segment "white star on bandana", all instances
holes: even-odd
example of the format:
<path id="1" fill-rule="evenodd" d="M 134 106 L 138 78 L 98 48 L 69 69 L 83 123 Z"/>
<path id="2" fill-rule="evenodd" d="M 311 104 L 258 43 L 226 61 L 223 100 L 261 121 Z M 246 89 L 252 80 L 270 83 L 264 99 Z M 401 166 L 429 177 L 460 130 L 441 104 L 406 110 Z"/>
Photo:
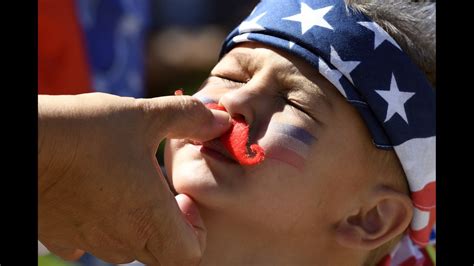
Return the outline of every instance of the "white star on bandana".
<path id="1" fill-rule="evenodd" d="M 288 17 L 283 18 L 281 19 L 295 21 L 302 23 L 301 24 L 302 35 L 314 26 L 318 26 L 333 30 L 332 26 L 323 18 L 334 6 L 330 6 L 322 8 L 313 9 L 306 4 L 301 2 L 301 13 Z"/>
<path id="2" fill-rule="evenodd" d="M 246 42 L 251 41 L 248 38 L 248 37 L 250 34 L 251 33 L 247 33 L 239 35 L 238 35 L 234 37 L 233 37 L 232 41 L 236 43 Z"/>
<path id="3" fill-rule="evenodd" d="M 318 64 L 319 68 L 319 72 L 335 86 L 340 92 L 343 96 L 347 98 L 346 94 L 339 80 L 342 76 L 341 72 L 336 69 L 332 69 L 321 59 L 320 58 Z"/>
<path id="4" fill-rule="evenodd" d="M 345 61 L 341 60 L 341 59 L 336 51 L 333 46 L 330 46 L 331 50 L 331 57 L 330 61 L 336 68 L 340 70 L 340 72 L 344 74 L 347 79 L 353 84 L 354 84 L 350 74 L 360 63 L 360 61 Z"/>
<path id="5" fill-rule="evenodd" d="M 395 40 L 384 31 L 379 25 L 374 22 L 356 22 L 359 24 L 374 32 L 375 36 L 374 37 L 374 49 L 375 49 L 385 40 L 389 41 L 391 43 L 399 49 L 402 50 L 398 45 Z"/>
<path id="6" fill-rule="evenodd" d="M 239 33 L 243 33 L 260 31 L 265 30 L 265 28 L 256 22 L 260 19 L 267 13 L 265 12 L 254 18 L 249 21 L 243 21 L 240 25 L 238 29 L 239 31 Z"/>
<path id="7" fill-rule="evenodd" d="M 395 113 L 398 113 L 405 121 L 408 125 L 408 121 L 405 110 L 404 105 L 415 93 L 411 92 L 403 92 L 399 90 L 394 76 L 392 73 L 392 77 L 389 91 L 383 90 L 375 90 L 375 92 L 379 94 L 388 104 L 387 112 L 386 117 L 384 122 L 386 122 L 392 118 Z"/>

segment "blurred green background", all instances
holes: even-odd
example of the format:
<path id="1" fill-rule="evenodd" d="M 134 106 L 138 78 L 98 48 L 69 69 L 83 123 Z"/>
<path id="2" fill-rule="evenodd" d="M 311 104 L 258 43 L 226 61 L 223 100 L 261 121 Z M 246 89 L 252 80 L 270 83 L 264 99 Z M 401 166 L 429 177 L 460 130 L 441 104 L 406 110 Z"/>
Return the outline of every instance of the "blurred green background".
<path id="1" fill-rule="evenodd" d="M 47 254 L 49 255 L 38 256 L 38 266 L 78 266 L 81 264 L 69 262 L 65 262 L 65 261 L 51 254 Z"/>

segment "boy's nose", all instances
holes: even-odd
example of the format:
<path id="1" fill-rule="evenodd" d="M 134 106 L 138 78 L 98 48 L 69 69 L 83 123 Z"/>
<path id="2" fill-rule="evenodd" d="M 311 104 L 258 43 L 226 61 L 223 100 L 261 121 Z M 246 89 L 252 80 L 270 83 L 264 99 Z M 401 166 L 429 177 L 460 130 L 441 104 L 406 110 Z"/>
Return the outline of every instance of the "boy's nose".
<path id="1" fill-rule="evenodd" d="M 240 88 L 228 90 L 222 94 L 219 100 L 219 104 L 225 107 L 231 116 L 243 116 L 248 125 L 260 124 L 263 120 L 268 119 L 274 111 L 276 104 L 272 99 L 270 90 L 268 89 L 269 83 L 256 80 L 253 82 L 251 81 Z"/>
<path id="2" fill-rule="evenodd" d="M 233 117 L 240 116 L 244 116 L 246 123 L 250 125 L 253 123 L 256 116 L 256 112 L 255 107 L 258 96 L 255 92 L 251 92 L 243 88 L 238 88 L 240 89 L 231 90 L 227 92 L 220 97 L 219 104 L 225 107 L 228 113 Z"/>

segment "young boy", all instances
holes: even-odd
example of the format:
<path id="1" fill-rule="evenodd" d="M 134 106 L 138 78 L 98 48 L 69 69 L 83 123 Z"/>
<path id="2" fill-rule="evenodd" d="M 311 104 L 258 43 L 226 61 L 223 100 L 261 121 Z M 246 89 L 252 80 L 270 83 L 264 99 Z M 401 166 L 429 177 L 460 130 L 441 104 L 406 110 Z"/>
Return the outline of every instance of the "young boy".
<path id="1" fill-rule="evenodd" d="M 207 230 L 207 245 L 201 265 L 374 265 L 378 263 L 389 265 L 416 265 L 422 262 L 422 254 L 416 246 L 426 246 L 435 220 L 435 153 L 435 94 L 427 79 L 433 81 L 435 76 L 434 63 L 434 39 L 419 41 L 422 35 L 432 37 L 424 26 L 434 22 L 433 5 L 402 3 L 346 3 L 338 0 L 286 1 L 262 1 L 245 21 L 229 35 L 224 44 L 221 59 L 195 96 L 205 103 L 213 102 L 222 106 L 234 117 L 242 117 L 250 127 L 249 144 L 258 143 L 265 151 L 265 159 L 260 164 L 245 166 L 238 164 L 218 139 L 200 144 L 185 140 L 169 140 L 165 151 L 165 163 L 169 180 L 176 192 L 188 195 L 196 202 Z M 375 23 L 363 13 L 376 19 Z M 380 26 L 390 31 L 391 37 Z"/>

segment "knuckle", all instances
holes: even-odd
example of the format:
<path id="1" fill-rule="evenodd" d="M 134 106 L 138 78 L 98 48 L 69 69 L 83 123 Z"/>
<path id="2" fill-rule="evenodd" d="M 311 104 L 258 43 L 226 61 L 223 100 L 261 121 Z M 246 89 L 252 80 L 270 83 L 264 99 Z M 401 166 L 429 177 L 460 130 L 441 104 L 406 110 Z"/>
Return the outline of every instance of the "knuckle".
<path id="1" fill-rule="evenodd" d="M 149 236 L 149 239 L 153 242 L 154 250 L 161 250 L 163 254 L 167 254 L 171 253 L 175 250 L 178 245 L 177 240 L 173 236 L 173 232 L 172 234 L 173 229 L 172 224 L 169 223 L 169 219 L 164 218 L 160 227 L 154 227 L 154 229 Z"/>
<path id="2" fill-rule="evenodd" d="M 105 247 L 109 247 L 109 249 L 122 249 L 126 248 L 126 246 L 118 237 L 111 234 L 105 231 L 101 228 L 98 226 L 94 226 L 89 228 L 88 233 L 84 235 L 85 238 L 87 242 L 91 247 L 100 249 L 101 248 Z"/>
<path id="3" fill-rule="evenodd" d="M 176 112 L 179 112 L 179 122 L 185 130 L 184 134 L 191 135 L 198 135 L 202 129 L 201 127 L 195 125 L 201 125 L 206 121 L 212 119 L 212 113 L 204 106 L 202 102 L 195 98 L 190 96 L 186 96 L 184 97 L 180 97 L 179 106 Z M 174 122 L 178 122 L 175 119 Z"/>
<path id="4" fill-rule="evenodd" d="M 131 254 L 115 254 L 117 255 L 112 255 L 109 259 L 110 263 L 117 264 L 122 264 L 129 263 L 135 260 L 135 257 Z"/>
<path id="5" fill-rule="evenodd" d="M 147 240 L 154 231 L 154 227 L 152 221 L 153 215 L 153 211 L 149 208 L 139 208 L 131 211 L 128 215 L 128 219 L 130 227 L 132 231 L 132 235 L 134 239 L 135 244 L 140 248 L 145 247 Z"/>
<path id="6" fill-rule="evenodd" d="M 180 97 L 180 102 L 179 100 L 180 106 L 180 110 L 184 112 L 198 112 L 204 110 L 205 107 L 204 106 L 199 100 L 191 96 L 182 96 L 184 97 Z"/>
<path id="7" fill-rule="evenodd" d="M 150 101 L 146 99 L 135 99 L 134 102 L 135 102 L 135 106 L 137 106 L 139 110 L 141 110 L 144 115 L 149 115 L 155 109 L 154 106 L 151 101 Z"/>

